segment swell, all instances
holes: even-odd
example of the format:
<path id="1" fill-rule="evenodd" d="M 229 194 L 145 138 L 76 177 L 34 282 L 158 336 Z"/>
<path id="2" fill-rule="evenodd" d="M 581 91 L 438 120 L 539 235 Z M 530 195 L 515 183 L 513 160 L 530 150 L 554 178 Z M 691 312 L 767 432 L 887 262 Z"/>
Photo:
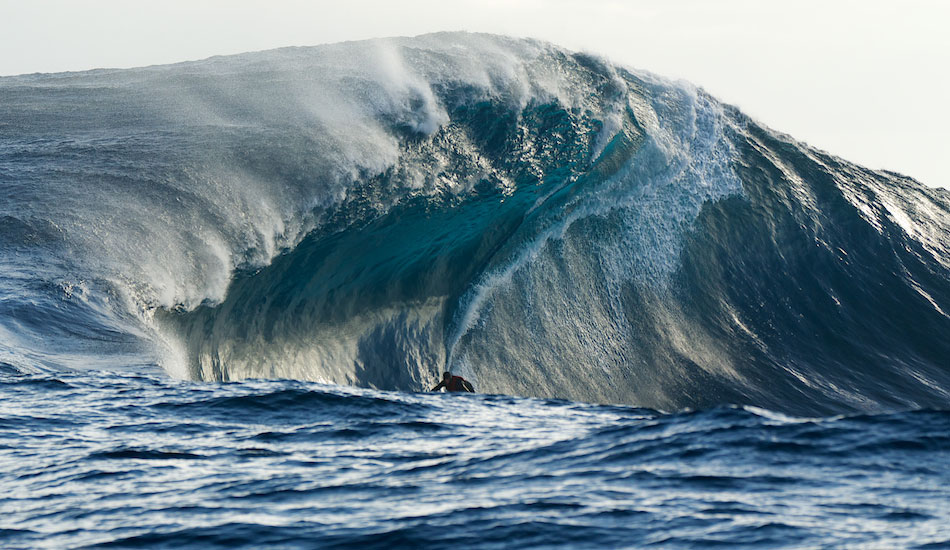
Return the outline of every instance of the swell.
<path id="1" fill-rule="evenodd" d="M 259 381 L 236 384 L 180 383 L 159 377 L 87 372 L 32 376 L 0 376 L 4 403 L 14 403 L 1 422 L 3 459 L 20 462 L 2 475 L 10 500 L 3 546 L 11 548 L 154 545 L 260 547 L 262 540 L 280 541 L 282 547 L 393 545 L 392 533 L 412 546 L 458 548 L 459 537 L 490 548 L 598 539 L 598 546 L 656 546 L 659 539 L 671 547 L 717 544 L 826 545 L 832 532 L 843 545 L 873 542 L 886 547 L 907 547 L 946 540 L 947 450 L 950 439 L 950 412 L 921 411 L 822 419 L 794 418 L 754 408 L 732 406 L 667 414 L 645 409 L 487 395 L 413 395 L 284 381 Z M 77 389 L 51 399 L 41 383 L 58 379 Z M 841 518 L 861 525 L 841 530 Z M 406 509 L 407 491 L 418 506 Z M 458 483 L 434 483 L 432 479 L 456 479 Z M 816 517 L 831 518 L 816 529 Z"/>

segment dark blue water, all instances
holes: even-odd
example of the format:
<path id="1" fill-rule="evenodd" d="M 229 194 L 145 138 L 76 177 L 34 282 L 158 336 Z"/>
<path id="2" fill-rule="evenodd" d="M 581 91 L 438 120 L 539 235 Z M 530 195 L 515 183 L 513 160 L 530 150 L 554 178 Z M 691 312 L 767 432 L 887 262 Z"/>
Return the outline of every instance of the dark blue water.
<path id="1" fill-rule="evenodd" d="M 0 524 L 4 547 L 570 547 L 933 548 L 950 546 L 946 481 L 950 385 L 950 194 L 895 173 L 865 169 L 763 126 L 698 88 L 535 41 L 452 33 L 254 53 L 167 66 L 0 78 Z M 474 382 L 476 395 L 426 395 L 447 369 Z"/>
<path id="2" fill-rule="evenodd" d="M 288 381 L 251 381 L 217 384 L 170 381 L 163 377 L 117 373 L 24 375 L 3 372 L 0 438 L 0 524 L 4 548 L 414 548 L 858 548 L 937 548 L 950 546 L 950 412 L 923 410 L 901 413 L 813 419 L 788 417 L 750 408 L 726 407 L 666 414 L 646 409 L 492 395 L 406 394 Z"/>

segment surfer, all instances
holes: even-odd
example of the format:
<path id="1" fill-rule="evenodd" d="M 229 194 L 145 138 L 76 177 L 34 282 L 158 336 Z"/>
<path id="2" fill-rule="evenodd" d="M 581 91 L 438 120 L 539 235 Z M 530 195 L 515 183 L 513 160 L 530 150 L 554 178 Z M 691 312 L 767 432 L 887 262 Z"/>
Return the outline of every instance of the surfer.
<path id="1" fill-rule="evenodd" d="M 444 372 L 442 381 L 430 391 L 434 392 L 444 388 L 449 392 L 467 392 L 474 393 L 475 391 L 471 383 L 460 376 L 454 376 L 450 371 Z"/>

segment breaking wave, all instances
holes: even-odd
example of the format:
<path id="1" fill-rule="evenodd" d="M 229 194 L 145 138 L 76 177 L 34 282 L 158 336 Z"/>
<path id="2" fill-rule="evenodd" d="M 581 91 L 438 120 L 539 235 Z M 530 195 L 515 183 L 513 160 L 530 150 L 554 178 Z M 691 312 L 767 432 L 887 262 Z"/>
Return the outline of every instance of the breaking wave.
<path id="1" fill-rule="evenodd" d="M 945 407 L 950 403 L 950 196 L 900 175 L 864 169 L 763 127 L 698 89 L 535 41 L 456 33 L 280 50 L 141 69 L 0 78 L 0 185 L 8 197 L 0 216 L 0 360 L 22 369 L 160 365 L 174 376 L 199 379 L 290 378 L 413 392 L 426 389 L 448 368 L 473 380 L 480 391 L 633 405 L 667 410 L 735 402 L 798 414 Z"/>

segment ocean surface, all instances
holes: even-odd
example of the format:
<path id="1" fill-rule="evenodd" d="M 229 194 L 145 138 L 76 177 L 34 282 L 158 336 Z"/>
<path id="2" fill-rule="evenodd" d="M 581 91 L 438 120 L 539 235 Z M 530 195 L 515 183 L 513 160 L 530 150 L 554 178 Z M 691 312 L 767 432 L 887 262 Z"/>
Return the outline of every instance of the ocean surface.
<path id="1" fill-rule="evenodd" d="M 950 193 L 899 174 L 861 167 L 765 127 L 693 86 L 536 41 L 463 32 L 275 50 L 164 66 L 0 77 L 0 548 L 950 548 Z M 447 369 L 473 382 L 477 394 L 428 394 Z"/>
<path id="2" fill-rule="evenodd" d="M 482 394 L 409 394 L 292 381 L 184 382 L 131 373 L 28 375 L 3 372 L 0 407 L 1 534 L 4 548 L 945 548 L 950 546 L 950 412 L 930 410 L 823 418 L 795 418 L 750 407 L 725 406 L 672 413 L 629 407 Z"/>

